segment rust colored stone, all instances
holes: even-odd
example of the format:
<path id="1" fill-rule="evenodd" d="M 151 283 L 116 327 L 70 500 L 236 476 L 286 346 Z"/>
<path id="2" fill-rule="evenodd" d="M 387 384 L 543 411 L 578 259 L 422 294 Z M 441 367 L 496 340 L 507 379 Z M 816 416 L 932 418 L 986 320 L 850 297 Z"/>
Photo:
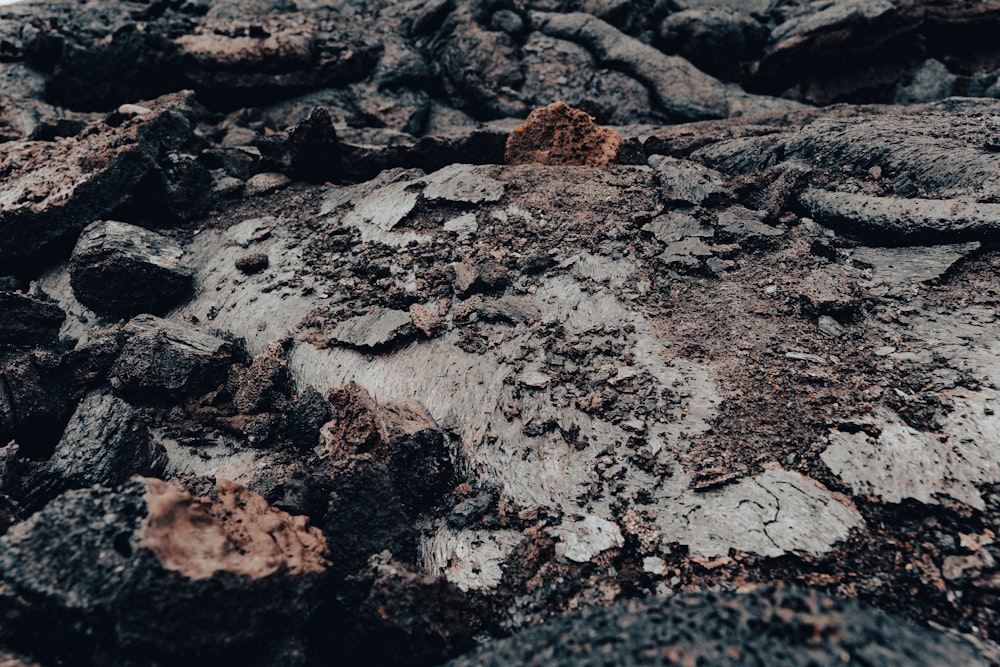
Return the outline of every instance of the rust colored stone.
<path id="1" fill-rule="evenodd" d="M 527 117 L 526 121 L 509 135 L 506 146 L 505 159 L 506 164 L 518 164 L 535 163 L 550 165 L 577 166 L 603 166 L 615 162 L 623 143 L 621 135 L 613 129 L 599 127 L 589 114 L 573 108 L 562 102 L 557 102 L 548 106 L 535 110 Z"/>
<path id="2" fill-rule="evenodd" d="M 141 546 L 154 551 L 165 568 L 179 572 L 194 580 L 206 578 L 219 571 L 227 571 L 259 579 L 280 572 L 295 574 L 322 572 L 326 567 L 327 544 L 320 529 L 310 527 L 308 517 L 291 515 L 270 506 L 264 498 L 233 482 L 219 478 L 216 484 L 217 501 L 195 496 L 158 479 L 144 479 L 147 490 L 145 498 L 149 511 L 141 533 Z"/>

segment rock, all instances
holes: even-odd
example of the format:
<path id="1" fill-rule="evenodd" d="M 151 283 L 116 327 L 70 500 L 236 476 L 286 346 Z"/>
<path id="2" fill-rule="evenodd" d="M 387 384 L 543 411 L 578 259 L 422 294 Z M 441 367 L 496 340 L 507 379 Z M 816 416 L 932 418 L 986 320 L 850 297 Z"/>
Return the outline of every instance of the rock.
<path id="1" fill-rule="evenodd" d="M 795 288 L 802 300 L 803 310 L 807 315 L 816 315 L 838 317 L 849 321 L 855 318 L 861 306 L 861 302 L 858 281 L 845 266 L 832 265 L 810 271 Z"/>
<path id="2" fill-rule="evenodd" d="M 412 665 L 428 665 L 437 664 L 471 649 L 475 645 L 474 636 L 482 628 L 483 609 L 442 577 L 423 574 L 404 563 L 390 559 L 388 552 L 373 557 L 367 567 L 355 577 L 357 592 L 348 609 L 339 613 L 350 619 L 343 636 L 336 633 L 324 638 L 330 654 L 339 656 L 346 664 Z"/>
<path id="3" fill-rule="evenodd" d="M 156 218 L 171 217 L 170 184 L 174 169 L 166 152 L 185 145 L 191 138 L 190 107 L 184 107 L 180 96 L 169 96 L 155 102 L 155 113 L 124 119 L 119 125 L 104 121 L 93 124 L 78 136 L 55 142 L 22 142 L 6 146 L 0 161 L 0 172 L 5 174 L 5 195 L 0 201 L 0 266 L 30 267 L 30 261 L 56 245 L 70 241 L 90 222 L 130 206 L 136 207 Z M 185 214 L 191 216 L 201 214 L 201 206 L 185 206 Z M 141 184 L 145 186 L 139 200 L 133 199 Z"/>
<path id="4" fill-rule="evenodd" d="M 451 266 L 455 275 L 455 284 L 456 292 L 462 296 L 468 296 L 477 293 L 501 290 L 509 283 L 508 274 L 506 268 L 495 262 L 487 260 L 474 264 L 467 262 L 457 262 Z"/>
<path id="5" fill-rule="evenodd" d="M 342 322 L 334 329 L 329 340 L 330 344 L 338 344 L 361 349 L 376 350 L 401 342 L 410 336 L 413 329 L 409 312 L 387 309 L 378 309 L 370 314 L 353 317 Z"/>
<path id="6" fill-rule="evenodd" d="M 27 345 L 54 342 L 58 337 L 60 329 L 66 317 L 64 311 L 56 304 L 15 291 L 0 291 L 0 344 Z"/>
<path id="7" fill-rule="evenodd" d="M 620 528 L 614 523 L 593 515 L 588 515 L 577 520 L 565 522 L 551 531 L 553 535 L 559 539 L 555 549 L 556 555 L 574 562 L 585 563 L 606 550 L 624 546 L 624 540 Z"/>
<path id="8" fill-rule="evenodd" d="M 274 343 L 263 353 L 254 357 L 249 366 L 244 369 L 234 366 L 231 370 L 227 384 L 227 388 L 232 396 L 233 405 L 238 412 L 245 415 L 262 413 L 270 410 L 283 408 L 284 396 L 290 383 L 287 368 L 287 362 L 282 348 Z"/>
<path id="9" fill-rule="evenodd" d="M 847 333 L 847 329 L 835 319 L 827 315 L 823 315 L 818 318 L 817 326 L 820 333 L 829 338 L 834 339 L 842 338 Z"/>
<path id="10" fill-rule="evenodd" d="M 244 191 L 247 197 L 251 197 L 258 196 L 270 193 L 285 186 L 290 183 L 290 179 L 283 174 L 267 172 L 254 175 L 246 181 Z"/>
<path id="11" fill-rule="evenodd" d="M 835 665 L 854 662 L 880 667 L 902 664 L 936 667 L 958 664 L 986 666 L 990 661 L 969 641 L 940 630 L 929 629 L 835 596 L 789 588 L 758 588 L 746 593 L 691 592 L 668 597 L 626 601 L 549 621 L 502 640 L 486 643 L 467 655 L 448 663 L 448 667 L 477 667 L 535 663 L 557 666 L 605 665 L 613 652 L 615 665 L 648 665 L 655 654 L 655 664 L 733 664 L 802 665 L 804 658 L 816 665 Z M 804 636 L 798 632 L 804 622 L 819 634 Z M 770 629 L 761 633 L 761 623 Z"/>
<path id="12" fill-rule="evenodd" d="M 656 239 L 662 243 L 669 244 L 691 238 L 712 238 L 714 234 L 714 229 L 688 214 L 683 212 L 673 211 L 655 218 L 649 223 L 643 227 L 643 231 L 651 232 Z"/>
<path id="13" fill-rule="evenodd" d="M 931 244 L 946 243 L 974 238 L 985 238 L 996 234 L 1000 226 L 1000 204 L 978 202 L 967 199 L 909 199 L 897 197 L 877 197 L 809 189 L 799 194 L 798 200 L 814 219 L 841 232 L 853 234 L 875 241 L 892 239 L 893 243 L 922 241 Z"/>
<path id="14" fill-rule="evenodd" d="M 620 135 L 614 130 L 597 126 L 589 115 L 584 112 L 571 108 L 564 103 L 558 102 L 532 112 L 523 124 L 513 131 L 508 137 L 505 158 L 507 164 L 536 163 L 550 165 L 603 166 L 615 162 L 619 155 L 623 141 Z"/>
<path id="15" fill-rule="evenodd" d="M 125 340 L 121 353 L 111 370 L 111 377 L 116 393 L 132 403 L 141 403 L 174 400 L 206 392 L 222 384 L 225 380 L 233 355 L 232 345 L 224 340 L 205 334 L 193 327 L 147 315 L 141 315 L 128 322 L 123 331 Z"/>
<path id="16" fill-rule="evenodd" d="M 766 27 L 740 9 L 720 9 L 689 9 L 669 14 L 659 26 L 659 45 L 664 51 L 682 56 L 704 72 L 730 80 L 739 74 L 741 66 L 756 59 L 762 50 L 769 34 Z"/>
<path id="17" fill-rule="evenodd" d="M 718 225 L 719 231 L 739 241 L 779 236 L 783 234 L 782 230 L 769 225 L 763 222 L 764 215 L 758 212 L 741 207 L 732 207 L 720 213 L 718 217 Z"/>
<path id="18" fill-rule="evenodd" d="M 39 350 L 0 356 L 0 442 L 8 443 L 13 438 L 20 446 L 22 454 L 33 457 L 43 457 L 49 455 L 74 407 L 66 380 L 59 371 L 57 358 Z"/>
<path id="19" fill-rule="evenodd" d="M 216 484 L 212 498 L 197 497 L 159 480 L 135 477 L 116 492 L 101 487 L 67 492 L 0 538 L 0 572 L 5 582 L 30 601 L 23 612 L 29 620 L 47 619 L 49 629 L 60 628 L 59 639 L 52 641 L 46 650 L 58 656 L 74 644 L 94 650 L 93 642 L 115 641 L 122 648 L 182 657 L 230 652 L 242 645 L 268 643 L 301 625 L 312 581 L 327 568 L 325 538 L 302 517 L 294 517 L 269 506 L 261 497 L 221 478 Z"/>
<path id="20" fill-rule="evenodd" d="M 416 538 L 411 521 L 431 507 L 451 487 L 453 471 L 450 454 L 441 431 L 424 407 L 414 401 L 378 405 L 360 385 L 351 382 L 346 387 L 331 392 L 329 396 L 334 418 L 322 428 L 322 436 L 332 468 L 334 484 L 324 526 L 326 533 L 342 536 L 331 547 L 335 566 L 346 572 L 355 571 L 373 555 L 387 548 L 402 559 L 415 557 Z"/>
<path id="21" fill-rule="evenodd" d="M 95 392 L 84 398 L 71 418 L 46 469 L 61 487 L 87 487 L 97 484 L 115 488 L 134 475 L 161 475 L 166 462 L 166 454 L 161 444 L 152 442 L 142 415 L 131 406 L 109 392 Z"/>
<path id="22" fill-rule="evenodd" d="M 898 87 L 893 100 L 895 104 L 916 104 L 937 101 L 951 96 L 954 92 L 958 79 L 956 75 L 951 74 L 945 65 L 938 60 L 930 59 L 914 72 L 911 80 L 907 85 Z"/>
<path id="23" fill-rule="evenodd" d="M 267 254 L 263 253 L 251 253 L 240 257 L 235 260 L 234 264 L 238 270 L 247 275 L 252 275 L 260 272 L 269 267 L 269 258 Z"/>
<path id="24" fill-rule="evenodd" d="M 311 450 L 319 444 L 319 437 L 322 426 L 330 420 L 330 408 L 328 402 L 315 388 L 308 386 L 299 395 L 293 406 L 288 427 L 288 436 L 293 445 L 301 450 Z"/>
<path id="25" fill-rule="evenodd" d="M 912 290 L 916 285 L 939 280 L 945 275 L 958 263 L 980 249 L 980 242 L 926 247 L 872 248 L 858 248 L 851 251 L 850 256 L 852 260 L 871 267 L 871 278 L 859 280 L 859 285 L 871 293 L 888 294 L 899 294 Z"/>
<path id="26" fill-rule="evenodd" d="M 177 243 L 157 233 L 128 224 L 114 221 L 94 222 L 84 229 L 73 252 L 69 269 L 73 291 L 78 301 L 100 314 L 110 316 L 129 316 L 141 313 L 162 313 L 179 303 L 191 290 L 193 271 L 183 261 L 183 250 Z"/>
<path id="27" fill-rule="evenodd" d="M 489 175 L 489 170 L 471 165 L 454 164 L 434 172 L 425 178 L 426 185 L 422 194 L 426 199 L 475 204 L 499 201 L 504 192 L 505 185 Z"/>
<path id="28" fill-rule="evenodd" d="M 688 237 L 681 240 L 669 243 L 664 251 L 660 256 L 661 260 L 668 265 L 689 269 L 697 269 L 701 264 L 701 260 L 712 256 L 712 250 L 708 245 L 698 238 L 694 237 Z"/>
<path id="29" fill-rule="evenodd" d="M 711 205 L 731 198 L 733 193 L 725 184 L 725 178 L 718 172 L 696 163 L 660 155 L 649 156 L 648 163 L 655 171 L 662 195 L 668 204 Z"/>

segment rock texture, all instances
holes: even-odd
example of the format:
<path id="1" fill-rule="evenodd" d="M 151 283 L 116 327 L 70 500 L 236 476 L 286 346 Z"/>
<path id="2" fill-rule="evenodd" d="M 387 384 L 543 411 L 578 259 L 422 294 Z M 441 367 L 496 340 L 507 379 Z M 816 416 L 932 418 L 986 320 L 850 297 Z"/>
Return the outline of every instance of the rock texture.
<path id="1" fill-rule="evenodd" d="M 433 0 L 137 2 L 37 0 L 0 6 L 0 660 L 57 665 L 440 665 L 472 651 L 466 661 L 631 662 L 738 664 L 1000 664 L 1000 436 L 997 421 L 1000 158 L 1000 4 L 885 0 Z"/>

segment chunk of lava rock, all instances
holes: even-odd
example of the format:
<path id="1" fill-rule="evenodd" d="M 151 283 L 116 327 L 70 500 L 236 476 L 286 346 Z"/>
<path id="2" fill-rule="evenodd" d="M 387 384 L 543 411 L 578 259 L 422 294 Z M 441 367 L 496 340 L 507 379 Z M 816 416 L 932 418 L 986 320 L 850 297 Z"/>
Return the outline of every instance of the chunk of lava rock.
<path id="1" fill-rule="evenodd" d="M 613 645 L 615 665 L 708 665 L 766 665 L 770 666 L 862 664 L 878 667 L 901 665 L 944 667 L 957 664 L 984 667 L 990 663 L 972 643 L 945 631 L 925 628 L 852 602 L 815 592 L 789 588 L 764 588 L 745 593 L 695 592 L 661 598 L 625 601 L 552 620 L 502 640 L 484 644 L 471 653 L 447 664 L 451 667 L 494 667 L 519 664 L 541 664 L 557 667 L 582 667 L 608 664 L 608 653 L 592 647 Z"/>
<path id="2" fill-rule="evenodd" d="M 14 291 L 0 291 L 0 344 L 27 344 L 44 343 L 54 341 L 58 336 L 60 328 L 65 319 L 65 312 L 55 304 Z"/>
<path id="3" fill-rule="evenodd" d="M 150 441 L 147 427 L 139 413 L 127 403 L 109 392 L 94 392 L 82 400 L 71 419 L 48 465 L 48 471 L 62 486 L 85 487 L 98 484 L 110 487 L 119 485 L 135 474 L 148 475 L 161 475 L 166 462 L 166 453 L 161 444 Z"/>
<path id="4" fill-rule="evenodd" d="M 76 299 L 99 314 L 113 316 L 126 316 L 150 312 L 159 313 L 176 304 L 190 291 L 193 273 L 183 262 L 183 250 L 177 243 L 157 233 L 129 224 L 113 221 L 99 221 L 88 226 L 80 236 L 69 265 L 71 283 Z"/>
<path id="5" fill-rule="evenodd" d="M 510 164 L 538 163 L 547 165 L 584 166 L 601 166 L 613 163 L 618 156 L 624 140 L 616 131 L 596 125 L 589 114 L 570 107 L 561 101 L 531 112 L 523 124 L 514 130 L 508 137 L 505 154 L 505 163 Z"/>
<path id="6" fill-rule="evenodd" d="M 232 345 L 226 341 L 206 334 L 193 327 L 165 320 L 149 315 L 140 315 L 129 322 L 124 329 L 126 340 L 121 353 L 111 371 L 112 384 L 119 395 L 131 402 L 171 400 L 206 392 L 222 384 L 226 379 L 233 354 Z"/>
<path id="7" fill-rule="evenodd" d="M 24 598 L 25 622 L 42 622 L 54 638 L 47 647 L 57 656 L 66 657 L 59 644 L 75 640 L 74 652 L 90 642 L 178 658 L 231 650 L 243 643 L 292 635 L 302 623 L 316 576 L 327 568 L 325 537 L 302 516 L 292 516 L 269 506 L 263 498 L 232 482 L 217 480 L 213 499 L 197 497 L 160 480 L 134 477 L 117 492 L 101 487 L 66 492 L 0 538 L 0 577 Z M 82 653 L 73 653 L 72 658 L 82 660 Z"/>

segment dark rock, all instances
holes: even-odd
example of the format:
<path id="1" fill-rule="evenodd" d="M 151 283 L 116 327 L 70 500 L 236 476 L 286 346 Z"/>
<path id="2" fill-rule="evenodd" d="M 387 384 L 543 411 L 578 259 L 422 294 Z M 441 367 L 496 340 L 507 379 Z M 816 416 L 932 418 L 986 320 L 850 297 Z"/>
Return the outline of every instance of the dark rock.
<path id="1" fill-rule="evenodd" d="M 458 294 L 464 296 L 482 292 L 490 292 L 504 289 L 509 282 L 508 273 L 505 267 L 493 261 L 487 260 L 474 264 L 467 262 L 457 262 L 452 266 L 455 276 L 455 287 Z"/>
<path id="2" fill-rule="evenodd" d="M 4 174 L 7 195 L 0 203 L 0 264 L 14 268 L 30 268 L 30 259 L 57 245 L 69 242 L 89 223 L 141 200 L 140 209 L 157 214 L 161 219 L 167 211 L 166 149 L 175 149 L 191 140 L 190 106 L 185 106 L 183 95 L 175 95 L 152 102 L 147 112 L 122 119 L 120 123 L 110 124 L 106 121 L 93 124 L 78 136 L 57 142 L 22 142 L 7 146 L 0 160 L 0 173 Z M 189 210 L 190 215 L 201 211 Z"/>
<path id="3" fill-rule="evenodd" d="M 267 254 L 261 253 L 251 253 L 240 257 L 235 260 L 234 264 L 238 270 L 245 274 L 250 275 L 261 272 L 269 267 L 269 258 Z"/>
<path id="4" fill-rule="evenodd" d="M 194 328 L 148 315 L 141 315 L 131 320 L 124 328 L 125 341 L 121 353 L 111 371 L 112 384 L 119 395 L 133 403 L 153 402 L 178 399 L 206 392 L 220 385 L 225 381 L 233 354 L 232 344 L 204 333 Z"/>
<path id="5" fill-rule="evenodd" d="M 783 235 L 783 231 L 767 224 L 763 220 L 765 215 L 755 211 L 741 207 L 733 207 L 721 212 L 718 217 L 718 228 L 720 232 L 731 237 L 736 241 L 752 240 Z"/>
<path id="6" fill-rule="evenodd" d="M 48 472 L 62 487 L 87 487 L 98 484 L 112 488 L 121 484 L 134 474 L 160 476 L 166 463 L 166 454 L 161 444 L 151 441 L 142 415 L 127 403 L 108 392 L 95 392 L 84 398 L 71 418 L 48 465 Z"/>
<path id="7" fill-rule="evenodd" d="M 415 558 L 416 536 L 412 521 L 431 507 L 452 487 L 453 473 L 450 453 L 440 429 L 422 406 L 414 401 L 378 405 L 365 390 L 354 382 L 341 389 L 332 391 L 329 396 L 333 417 L 322 431 L 335 483 L 324 523 L 326 534 L 339 536 L 331 545 L 334 565 L 345 572 L 357 571 L 372 555 L 387 549 L 398 557 L 411 561 Z"/>
<path id="8" fill-rule="evenodd" d="M 79 342 L 75 348 L 66 354 L 65 359 L 66 368 L 74 384 L 81 386 L 92 386 L 104 381 L 118 357 L 124 341 L 124 333 L 120 324 L 88 330 L 86 339 Z"/>
<path id="9" fill-rule="evenodd" d="M 571 108 L 561 101 L 532 112 L 524 123 L 509 135 L 505 155 L 505 163 L 510 164 L 535 163 L 553 165 L 603 166 L 616 162 L 622 143 L 622 137 L 614 130 L 597 126 L 587 113 Z"/>
<path id="10" fill-rule="evenodd" d="M 337 656 L 339 662 L 346 665 L 431 666 L 469 650 L 475 645 L 474 636 L 483 627 L 484 604 L 477 604 L 443 578 L 421 574 L 406 564 L 393 560 L 387 551 L 372 558 L 367 568 L 352 579 L 352 588 L 357 590 L 345 615 L 350 621 L 344 625 L 343 636 L 338 633 L 329 639 L 329 651 Z"/>
<path id="11" fill-rule="evenodd" d="M 298 397 L 293 406 L 289 421 L 288 436 L 294 446 L 301 450 L 311 450 L 319 444 L 319 436 L 321 427 L 329 421 L 331 415 L 329 404 L 323 396 L 314 388 L 309 385 Z"/>
<path id="12" fill-rule="evenodd" d="M 0 441 L 5 443 L 13 439 L 19 444 L 24 455 L 32 457 L 46 457 L 51 453 L 73 408 L 70 392 L 60 371 L 58 361 L 54 356 L 41 350 L 0 357 Z"/>
<path id="13" fill-rule="evenodd" d="M 510 638 L 485 644 L 470 654 L 448 663 L 449 667 L 476 667 L 534 663 L 550 665 L 605 665 L 609 659 L 618 665 L 765 664 L 770 666 L 811 664 L 827 666 L 854 663 L 883 667 L 902 664 L 940 667 L 957 664 L 986 666 L 989 662 L 971 643 L 940 630 L 927 629 L 861 605 L 816 592 L 784 588 L 766 588 L 743 594 L 697 592 L 642 601 L 630 601 L 561 618 L 522 632 Z M 810 632 L 801 632 L 804 623 Z"/>
<path id="14" fill-rule="evenodd" d="M 898 104 L 915 104 L 931 102 L 947 98 L 954 94 L 958 79 L 956 75 L 950 73 L 947 67 L 938 60 L 930 59 L 914 72 L 910 81 L 904 85 L 900 85 L 895 94 L 893 101 Z"/>
<path id="15" fill-rule="evenodd" d="M 100 314 L 111 316 L 129 316 L 141 313 L 162 313 L 179 302 L 190 292 L 193 272 L 183 261 L 183 250 L 178 244 L 160 234 L 121 222 L 103 221 L 90 224 L 81 234 L 71 259 L 69 269 L 73 291 L 78 301 Z"/>
<path id="16" fill-rule="evenodd" d="M 39 649 L 54 658 L 80 660 L 86 653 L 67 653 L 113 640 L 124 650 L 182 659 L 218 655 L 296 632 L 308 607 L 308 596 L 317 576 L 327 568 L 325 538 L 302 517 L 293 517 L 270 507 L 262 498 L 225 479 L 217 481 L 213 499 L 196 497 L 159 480 L 135 478 L 116 492 L 101 487 L 67 492 L 0 538 L 0 576 L 24 598 L 26 620 L 43 623 L 56 637 Z"/>
<path id="17" fill-rule="evenodd" d="M 280 346 L 272 345 L 265 352 L 255 357 L 245 370 L 234 366 L 231 371 L 227 386 L 232 396 L 233 405 L 240 414 L 258 414 L 274 409 L 282 409 L 286 407 L 283 403 L 290 382 L 287 369 L 287 362 Z"/>
<path id="18" fill-rule="evenodd" d="M 726 9 L 689 9 L 668 15 L 661 24 L 659 30 L 659 46 L 667 52 L 681 55 L 704 72 L 730 80 L 738 75 L 744 64 L 756 59 L 762 50 L 768 36 L 767 28 L 757 20 L 746 14 Z"/>
<path id="19" fill-rule="evenodd" d="M 58 337 L 61 326 L 65 319 L 65 313 L 58 305 L 14 291 L 0 291 L 0 344 L 27 345 L 52 342 Z"/>
<path id="20" fill-rule="evenodd" d="M 851 259 L 860 264 L 870 267 L 870 278 L 858 282 L 870 293 L 882 295 L 887 294 L 905 294 L 921 283 L 929 283 L 941 280 L 957 264 L 978 250 L 981 245 L 977 242 L 927 247 L 922 246 L 889 248 L 857 248 L 850 252 Z"/>

